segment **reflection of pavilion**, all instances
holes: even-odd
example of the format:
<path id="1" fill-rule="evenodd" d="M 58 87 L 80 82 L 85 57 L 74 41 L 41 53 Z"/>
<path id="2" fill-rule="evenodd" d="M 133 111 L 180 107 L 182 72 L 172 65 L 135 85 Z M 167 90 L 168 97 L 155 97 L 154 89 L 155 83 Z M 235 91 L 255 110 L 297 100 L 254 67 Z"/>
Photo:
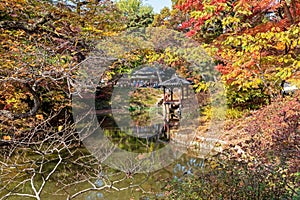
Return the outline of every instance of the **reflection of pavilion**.
<path id="1" fill-rule="evenodd" d="M 124 127 L 120 127 L 120 129 L 128 134 L 136 137 L 145 139 L 149 140 L 150 139 L 157 138 L 157 139 L 163 135 L 164 133 L 163 127 L 163 123 L 159 123 L 161 124 L 154 124 L 147 126 L 138 126 Z"/>

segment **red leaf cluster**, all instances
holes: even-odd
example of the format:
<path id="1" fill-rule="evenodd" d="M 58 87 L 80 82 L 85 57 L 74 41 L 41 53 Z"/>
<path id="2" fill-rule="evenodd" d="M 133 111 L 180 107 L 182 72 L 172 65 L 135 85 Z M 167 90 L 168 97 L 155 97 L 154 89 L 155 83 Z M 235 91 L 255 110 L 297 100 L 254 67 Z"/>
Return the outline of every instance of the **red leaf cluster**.
<path id="1" fill-rule="evenodd" d="M 250 146 L 251 152 L 254 155 L 265 158 L 267 161 L 265 162 L 270 162 L 272 157 L 277 157 L 281 163 L 288 163 L 289 167 L 291 171 L 295 171 L 298 167 L 294 164 L 300 162 L 300 156 L 299 152 L 300 146 L 300 94 L 294 95 L 296 96 L 285 99 L 278 99 L 270 105 L 263 108 L 255 113 L 254 118 L 249 124 L 246 130 L 251 136 L 253 142 Z"/>

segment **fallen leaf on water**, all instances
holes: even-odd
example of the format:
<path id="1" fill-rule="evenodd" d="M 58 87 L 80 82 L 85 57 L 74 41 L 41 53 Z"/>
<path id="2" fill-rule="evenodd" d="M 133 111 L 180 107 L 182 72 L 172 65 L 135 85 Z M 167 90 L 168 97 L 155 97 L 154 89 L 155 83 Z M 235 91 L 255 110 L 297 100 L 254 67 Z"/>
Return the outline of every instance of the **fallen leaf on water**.
<path id="1" fill-rule="evenodd" d="M 59 132 L 62 131 L 63 127 L 64 126 L 58 126 L 58 130 Z"/>
<path id="2" fill-rule="evenodd" d="M 9 136 L 3 136 L 3 139 L 6 140 L 11 140 L 11 137 Z"/>
<path id="3" fill-rule="evenodd" d="M 37 119 L 42 120 L 43 120 L 43 115 L 41 114 L 37 114 L 36 117 Z"/>

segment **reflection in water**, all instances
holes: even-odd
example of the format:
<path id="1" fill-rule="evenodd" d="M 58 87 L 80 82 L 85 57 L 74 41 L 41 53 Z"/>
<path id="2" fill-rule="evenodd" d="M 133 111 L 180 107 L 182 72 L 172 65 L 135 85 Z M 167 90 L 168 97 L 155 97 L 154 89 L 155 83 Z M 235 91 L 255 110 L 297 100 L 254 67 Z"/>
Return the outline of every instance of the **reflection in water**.
<path id="1" fill-rule="evenodd" d="M 181 157 L 177 162 L 158 171 L 151 173 L 151 177 L 144 183 L 140 186 L 143 190 L 139 189 L 119 191 L 107 192 L 105 191 L 101 192 L 97 191 L 89 193 L 85 198 L 90 200 L 95 199 L 140 199 L 144 200 L 149 199 L 166 199 L 166 193 L 162 192 L 162 188 L 165 188 L 171 182 L 184 182 L 184 177 L 189 176 L 195 176 L 200 170 L 204 170 L 205 162 L 204 164 L 204 159 L 199 159 L 186 156 Z M 134 178 L 136 181 L 144 178 L 146 178 L 140 175 L 135 175 Z M 102 182 L 101 178 L 95 182 L 103 183 Z M 142 191 L 149 191 L 147 195 Z M 166 191 L 166 189 L 163 190 Z"/>
<path id="2" fill-rule="evenodd" d="M 134 153 L 147 153 L 163 149 L 167 149 L 170 156 L 173 152 L 176 161 L 178 152 L 180 152 L 180 157 L 186 150 L 186 145 L 192 140 L 198 123 L 193 119 L 197 119 L 198 111 L 196 100 L 188 82 L 183 82 L 183 87 L 176 88 L 173 82 L 164 86 L 170 88 L 162 90 L 158 88 L 157 80 L 151 80 L 146 84 L 137 84 L 137 80 L 130 81 L 128 77 L 119 80 L 115 85 L 105 85 L 99 89 L 96 95 L 96 106 L 98 122 L 103 130 L 106 137 L 119 149 Z M 146 191 L 153 191 L 153 193 L 148 195 L 143 194 L 142 190 L 129 192 L 127 191 L 108 193 L 103 193 L 105 199 L 124 199 L 125 196 L 136 199 L 165 199 L 165 194 L 161 192 L 161 188 L 165 187 L 169 181 L 175 181 L 179 179 L 183 176 L 193 175 L 196 168 L 202 167 L 202 159 L 190 159 L 184 156 L 172 164 L 165 165 L 164 163 L 168 156 L 164 156 L 161 158 L 155 158 L 154 161 L 161 161 L 161 163 L 150 163 L 153 167 L 162 166 L 159 170 L 147 175 L 147 181 L 140 186 Z M 127 175 L 136 181 L 146 178 L 139 174 L 133 174 Z M 143 163 L 144 158 L 144 154 L 140 154 L 134 159 L 129 160 Z M 117 156 L 109 158 L 120 163 L 122 154 L 114 154 Z M 163 148 L 176 141 L 175 149 L 169 148 Z M 169 101 L 164 98 L 169 91 L 171 93 Z M 101 185 L 103 180 L 99 179 L 94 184 Z M 106 99 L 103 99 L 101 92 L 106 92 Z M 184 81 L 175 76 L 172 80 Z M 141 79 L 141 74 L 135 76 L 133 77 Z M 97 199 L 97 193 L 90 194 Z M 167 154 L 156 154 L 158 156 Z M 141 164 L 141 169 L 145 166 Z M 182 141 L 182 144 L 177 142 Z M 181 147 L 184 147 L 182 151 Z"/>
<path id="3" fill-rule="evenodd" d="M 165 131 L 165 127 L 164 123 L 159 123 L 147 126 L 141 126 L 137 125 L 133 126 L 125 126 L 119 127 L 111 116 L 107 115 L 98 115 L 98 119 L 101 123 L 101 127 L 104 131 L 106 137 L 114 144 L 119 148 L 128 151 L 138 153 L 152 152 L 153 151 L 162 148 L 166 145 L 168 141 L 167 136 Z"/>

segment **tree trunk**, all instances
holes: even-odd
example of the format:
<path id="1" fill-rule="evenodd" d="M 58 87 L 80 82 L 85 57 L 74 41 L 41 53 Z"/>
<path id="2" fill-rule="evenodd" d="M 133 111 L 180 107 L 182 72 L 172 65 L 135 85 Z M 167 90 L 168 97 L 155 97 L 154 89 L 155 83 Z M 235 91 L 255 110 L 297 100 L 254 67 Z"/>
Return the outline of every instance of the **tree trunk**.
<path id="1" fill-rule="evenodd" d="M 286 2 L 287 1 L 283 1 L 284 13 L 288 20 L 289 20 L 291 24 L 294 24 L 294 20 L 292 15 L 289 9 L 289 7 Z"/>
<path id="2" fill-rule="evenodd" d="M 297 17 L 296 12 L 296 4 L 295 0 L 291 0 L 290 6 L 292 10 L 292 17 L 295 19 Z"/>

